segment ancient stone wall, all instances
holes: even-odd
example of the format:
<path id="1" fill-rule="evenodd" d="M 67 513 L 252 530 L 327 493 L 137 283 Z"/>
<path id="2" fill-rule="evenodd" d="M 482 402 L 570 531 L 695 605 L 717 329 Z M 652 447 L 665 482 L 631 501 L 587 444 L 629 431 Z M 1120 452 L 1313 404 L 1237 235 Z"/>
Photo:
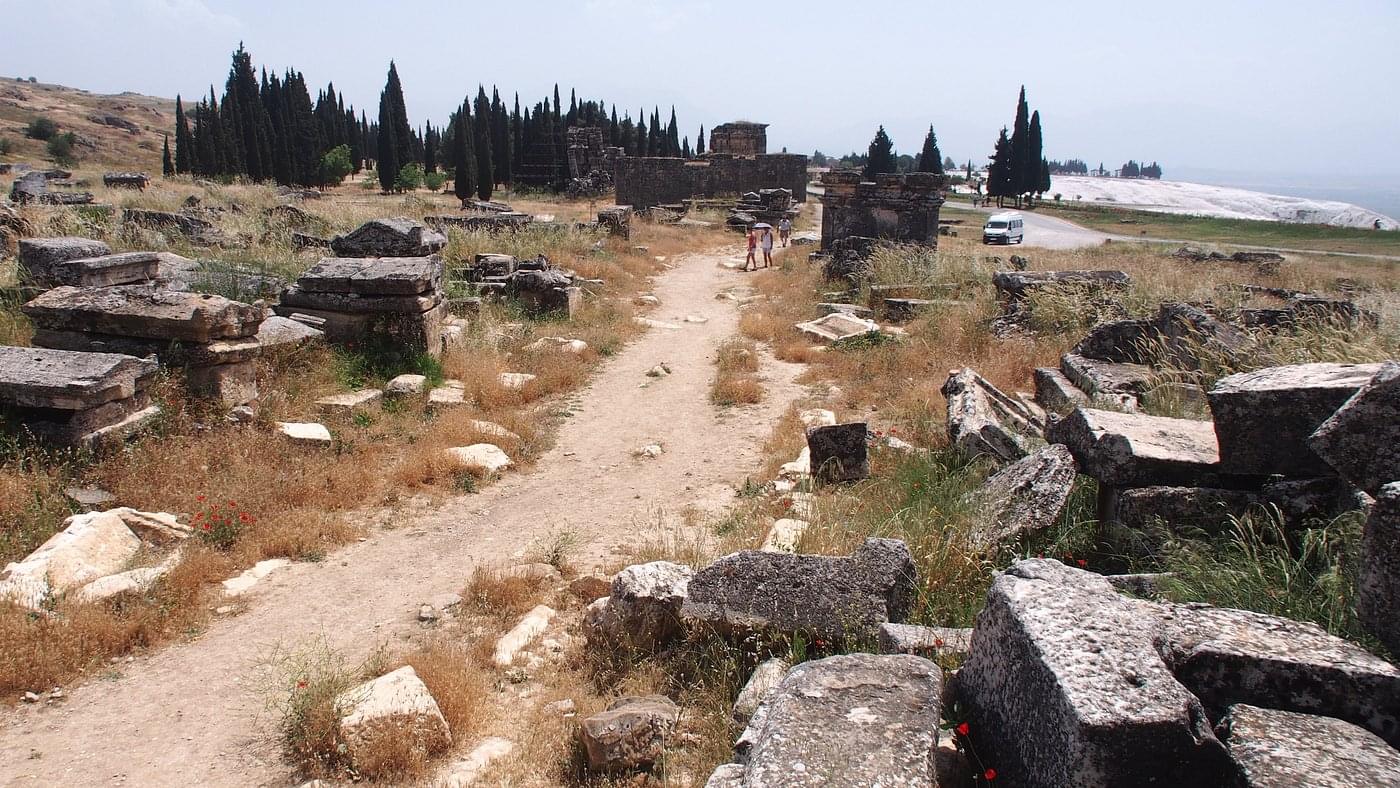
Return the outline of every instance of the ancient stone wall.
<path id="1" fill-rule="evenodd" d="M 711 131 L 709 152 L 713 154 L 725 154 L 739 156 L 754 156 L 766 154 L 766 129 L 768 124 L 753 123 L 744 121 L 739 121 L 716 126 Z"/>
<path id="2" fill-rule="evenodd" d="M 570 178 L 583 178 L 595 171 L 607 171 L 607 157 L 602 127 L 572 127 L 567 130 L 567 158 Z"/>
<path id="3" fill-rule="evenodd" d="M 798 154 L 774 154 L 745 157 L 711 155 L 695 160 L 653 157 L 621 157 L 617 159 L 614 174 L 618 204 L 631 205 L 639 209 L 681 202 L 689 198 L 736 194 L 770 188 L 785 188 L 792 192 L 794 199 L 804 202 L 808 183 L 807 156 Z M 935 208 L 933 224 L 936 233 L 937 213 Z"/>
<path id="4" fill-rule="evenodd" d="M 927 173 L 877 175 L 872 183 L 855 171 L 830 171 L 822 176 L 823 196 L 822 249 L 830 249 L 834 241 L 854 236 L 885 239 L 937 246 L 939 210 L 944 201 L 941 192 L 947 181 L 943 176 Z"/>

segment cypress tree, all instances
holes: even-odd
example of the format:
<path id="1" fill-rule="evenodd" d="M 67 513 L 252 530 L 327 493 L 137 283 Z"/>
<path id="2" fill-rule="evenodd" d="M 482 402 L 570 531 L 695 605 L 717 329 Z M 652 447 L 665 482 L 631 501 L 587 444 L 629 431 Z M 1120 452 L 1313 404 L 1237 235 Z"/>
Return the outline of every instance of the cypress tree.
<path id="1" fill-rule="evenodd" d="M 476 180 L 475 176 L 476 158 L 473 143 L 474 131 L 472 127 L 470 106 L 469 102 L 465 102 L 456 114 L 452 143 L 454 174 L 454 193 L 462 202 L 470 199 L 476 190 Z"/>
<path id="2" fill-rule="evenodd" d="M 478 94 L 475 101 L 474 138 L 477 167 L 476 173 L 477 185 L 477 193 L 482 200 L 490 200 L 494 186 L 493 159 L 491 145 L 491 126 L 490 105 L 483 88 L 479 86 Z"/>
<path id="3" fill-rule="evenodd" d="M 646 157 L 652 155 L 649 146 L 650 137 L 643 117 L 640 113 L 636 128 L 638 156 Z"/>
<path id="4" fill-rule="evenodd" d="M 667 129 L 667 135 L 670 155 L 678 155 L 683 152 L 680 142 L 676 114 L 674 105 L 673 104 L 670 120 Z"/>
<path id="5" fill-rule="evenodd" d="M 508 113 L 495 86 L 493 87 L 491 102 L 491 135 L 493 166 L 493 177 L 496 182 L 509 185 L 513 179 L 511 163 L 511 137 Z"/>
<path id="6" fill-rule="evenodd" d="M 1019 207 L 1021 195 L 1027 193 L 1033 184 L 1027 179 L 1030 163 L 1029 114 L 1023 85 L 1019 95 L 1015 118 L 1010 140 L 1010 169 L 1008 173 L 1008 183 L 1010 191 L 1004 196 L 1015 196 Z"/>
<path id="7" fill-rule="evenodd" d="M 430 122 L 425 124 L 425 129 L 423 133 L 424 143 L 424 160 L 423 164 L 425 173 L 432 173 L 437 171 L 437 142 Z"/>
<path id="8" fill-rule="evenodd" d="M 181 98 L 177 94 L 176 111 L 176 127 L 175 131 L 176 141 L 174 163 L 177 174 L 185 174 L 191 172 L 191 161 L 194 151 L 193 141 L 187 117 L 184 110 Z"/>
<path id="9" fill-rule="evenodd" d="M 1011 142 L 1008 137 L 1007 129 L 1003 127 L 996 142 L 994 153 L 990 158 L 987 182 L 987 197 L 997 197 L 998 207 L 1002 206 L 1005 197 L 1014 195 L 1012 151 Z"/>
<path id="10" fill-rule="evenodd" d="M 610 146 L 616 147 L 621 145 L 620 132 L 620 127 L 616 111 L 615 104 L 611 108 L 609 124 L 609 142 Z"/>
<path id="11" fill-rule="evenodd" d="M 169 177 L 175 174 L 175 166 L 172 159 L 169 136 L 169 134 L 164 135 L 162 164 L 163 176 Z"/>
<path id="12" fill-rule="evenodd" d="M 1032 114 L 1029 126 L 1026 159 L 1024 163 L 1025 170 L 1022 176 L 1023 189 L 1027 193 L 1037 192 L 1044 193 L 1049 187 L 1041 188 L 1042 178 L 1042 170 L 1046 169 L 1046 165 L 1043 155 L 1043 138 L 1040 117 L 1038 110 Z"/>
<path id="13" fill-rule="evenodd" d="M 398 153 L 399 147 L 395 137 L 395 128 L 393 102 L 386 89 L 380 97 L 377 157 L 378 178 L 383 192 L 387 193 L 393 191 L 399 168 Z"/>
<path id="14" fill-rule="evenodd" d="M 408 120 L 401 82 L 394 62 L 391 59 L 385 90 L 390 112 L 389 119 L 395 146 L 396 163 L 401 167 L 409 163 L 421 160 L 421 154 L 415 150 L 416 136 Z M 380 125 L 382 135 L 386 120 L 381 116 Z M 397 176 L 397 168 L 393 175 Z"/>
<path id="15" fill-rule="evenodd" d="M 700 127 L 695 150 L 697 156 L 703 155 L 705 152 L 705 134 L 703 124 Z"/>
<path id="16" fill-rule="evenodd" d="M 520 167 L 523 162 L 524 148 L 524 120 L 521 110 L 518 91 L 514 95 L 514 107 L 511 117 L 511 125 L 512 143 L 510 151 L 512 160 L 511 165 L 512 178 L 514 173 L 520 171 Z"/>
<path id="17" fill-rule="evenodd" d="M 942 174 L 944 170 L 941 152 L 939 150 L 934 129 L 930 126 L 917 161 L 915 171 Z"/>
<path id="18" fill-rule="evenodd" d="M 897 166 L 892 141 L 881 124 L 869 146 L 864 174 L 865 178 L 873 178 L 876 174 L 895 173 Z"/>
<path id="19" fill-rule="evenodd" d="M 688 135 L 682 139 L 682 154 L 683 158 L 688 159 L 694 158 L 689 142 Z"/>

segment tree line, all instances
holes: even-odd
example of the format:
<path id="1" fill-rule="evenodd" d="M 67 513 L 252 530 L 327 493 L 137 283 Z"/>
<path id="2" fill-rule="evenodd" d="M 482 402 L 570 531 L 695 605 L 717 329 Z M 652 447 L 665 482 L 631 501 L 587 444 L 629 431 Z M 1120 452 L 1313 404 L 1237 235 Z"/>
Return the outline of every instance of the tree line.
<path id="1" fill-rule="evenodd" d="M 1023 85 L 1018 98 L 1016 113 L 1010 135 L 1005 126 L 1000 131 L 988 169 L 986 195 L 997 199 L 998 207 L 1003 206 L 1005 198 L 1014 198 L 1017 208 L 1021 205 L 1022 199 L 1033 194 L 1042 194 L 1050 189 L 1050 168 L 1043 155 L 1043 133 L 1039 111 L 1030 113 Z"/>
<path id="2" fill-rule="evenodd" d="M 896 151 L 892 140 L 881 125 L 865 153 L 852 152 L 838 158 L 831 158 L 817 149 L 810 158 L 812 165 L 820 167 L 831 166 L 861 170 L 864 177 L 871 178 L 876 174 L 889 173 L 928 172 L 941 174 L 957 168 L 957 164 L 949 157 L 943 156 L 939 149 L 936 134 L 931 124 L 918 155 L 900 154 Z"/>
<path id="3" fill-rule="evenodd" d="M 1053 160 L 1048 161 L 1047 165 L 1051 174 L 1075 175 L 1088 175 L 1092 173 L 1105 175 L 1109 174 L 1102 161 L 1096 170 L 1090 170 L 1084 161 L 1076 159 L 1070 159 L 1064 162 Z M 1155 161 L 1150 164 L 1140 164 L 1134 160 L 1130 160 L 1116 172 L 1118 177 L 1160 179 L 1162 175 L 1162 167 Z"/>
<path id="4" fill-rule="evenodd" d="M 567 129 L 585 126 L 601 128 L 604 144 L 622 148 L 630 156 L 695 157 L 705 152 L 705 130 L 701 125 L 693 148 L 688 135 L 681 136 L 674 106 L 667 121 L 656 106 L 649 115 L 641 108 L 635 119 L 600 100 L 580 100 L 573 89 L 566 110 L 557 84 L 552 95 L 522 110 L 518 92 L 509 108 L 493 84 L 489 98 L 483 85 L 453 113 L 444 127 L 427 122 L 415 129 L 408 120 L 402 83 L 392 60 L 374 119 L 347 104 L 331 82 L 312 99 L 303 75 L 290 67 L 283 75 L 255 74 L 251 57 L 241 43 L 235 52 L 222 97 L 213 88 L 189 110 L 177 95 L 173 153 L 167 136 L 164 154 L 164 172 L 215 178 L 243 177 L 255 181 L 271 180 L 283 185 L 322 186 L 338 183 L 347 175 L 372 166 L 384 191 L 410 188 L 423 181 L 438 182 L 460 168 L 473 193 L 489 193 L 495 184 L 523 184 L 560 189 L 568 182 Z"/>

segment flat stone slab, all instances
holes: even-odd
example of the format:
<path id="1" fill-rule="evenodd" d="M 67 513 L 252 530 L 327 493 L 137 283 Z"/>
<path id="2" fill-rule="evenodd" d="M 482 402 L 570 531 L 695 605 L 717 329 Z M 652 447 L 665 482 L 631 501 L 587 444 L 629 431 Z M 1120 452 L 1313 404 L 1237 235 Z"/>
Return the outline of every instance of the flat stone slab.
<path id="1" fill-rule="evenodd" d="M 942 670 L 926 659 L 908 655 L 847 654 L 806 662 L 794 667 L 760 704 L 736 744 L 736 759 L 742 766 L 742 776 L 734 784 L 752 788 L 794 788 L 826 786 L 937 786 L 933 752 L 937 749 L 941 716 Z"/>
<path id="2" fill-rule="evenodd" d="M 396 376 L 387 382 L 384 391 L 384 396 L 388 398 L 417 396 L 423 394 L 427 387 L 427 376 L 407 373 Z"/>
<path id="3" fill-rule="evenodd" d="M 1320 457 L 1352 484 L 1374 496 L 1389 482 L 1400 480 L 1400 363 L 1392 361 L 1383 364 L 1373 377 L 1310 435 L 1307 445 Z"/>
<path id="4" fill-rule="evenodd" d="M 264 317 L 262 309 L 214 295 L 164 290 L 146 286 L 127 285 L 115 287 L 60 287 L 42 294 L 23 306 L 22 310 L 38 327 L 53 330 L 81 331 L 121 336 L 207 343 L 222 339 L 231 339 L 255 336 Z"/>
<path id="5" fill-rule="evenodd" d="M 880 328 L 877 323 L 846 312 L 834 312 L 814 320 L 796 324 L 795 327 L 801 332 L 828 342 L 833 342 L 879 332 Z"/>
<path id="6" fill-rule="evenodd" d="M 284 307 L 355 313 L 374 313 L 419 314 L 434 308 L 443 301 L 442 293 L 435 291 L 410 295 L 376 295 L 352 293 L 322 292 L 305 290 L 299 283 L 286 288 L 281 294 L 279 304 Z"/>
<path id="7" fill-rule="evenodd" d="M 226 579 L 221 583 L 225 596 L 232 597 L 241 596 L 249 591 L 265 578 L 274 572 L 291 565 L 291 560 L 284 558 L 262 560 L 233 578 Z"/>
<path id="8" fill-rule="evenodd" d="M 1034 369 L 1035 393 L 1035 401 L 1048 412 L 1060 415 L 1067 413 L 1078 407 L 1091 405 L 1090 396 L 1076 385 L 1058 369 L 1046 367 Z"/>
<path id="9" fill-rule="evenodd" d="M 1362 623 L 1394 653 L 1400 653 L 1400 617 L 1395 614 L 1400 608 L 1400 482 L 1392 482 L 1381 488 L 1363 531 L 1361 554 L 1361 567 L 1357 583 L 1357 607 Z"/>
<path id="10" fill-rule="evenodd" d="M 129 252 L 125 253 L 75 259 L 54 263 L 49 269 L 49 278 L 52 285 L 89 286 L 100 287 L 141 283 L 155 280 L 160 274 L 161 257 L 156 252 Z"/>
<path id="11" fill-rule="evenodd" d="M 1155 379 L 1153 370 L 1146 365 L 1127 362 L 1116 362 L 1093 359 L 1071 353 L 1062 356 L 1060 369 L 1075 386 L 1092 397 L 1099 396 L 1110 398 L 1131 397 L 1133 402 L 1152 386 Z"/>
<path id="12" fill-rule="evenodd" d="M 350 233 L 338 236 L 332 240 L 332 249 L 342 257 L 419 257 L 433 254 L 445 247 L 447 239 L 443 234 L 415 220 L 404 217 L 371 220 Z"/>
<path id="13" fill-rule="evenodd" d="M 20 270 L 30 282 L 43 286 L 56 284 L 52 278 L 52 266 L 69 260 L 98 257 L 111 254 L 111 247 L 104 242 L 85 238 L 68 236 L 45 238 L 21 238 L 18 243 Z"/>
<path id="14" fill-rule="evenodd" d="M 1326 788 L 1369 788 L 1400 783 L 1400 752 L 1369 731 L 1337 719 L 1235 704 L 1217 728 L 1217 734 L 1229 747 L 1231 755 L 1241 768 L 1244 788 L 1280 788 L 1286 786 Z"/>
<path id="15" fill-rule="evenodd" d="M 445 266 L 439 257 L 413 256 L 401 257 L 324 258 L 299 276 L 296 285 L 304 292 L 354 294 L 373 296 L 413 296 L 440 291 Z"/>
<path id="16" fill-rule="evenodd" d="M 32 339 L 34 346 L 59 350 L 104 353 L 113 353 L 143 358 L 154 356 L 160 365 L 168 367 L 203 367 L 252 361 L 260 356 L 263 347 L 256 336 L 214 341 L 209 343 L 187 343 L 158 339 L 118 336 L 92 332 L 35 328 Z"/>
<path id="17" fill-rule="evenodd" d="M 369 410 L 382 401 L 384 391 L 378 389 L 364 389 L 355 391 L 323 397 L 316 400 L 316 406 L 320 412 L 330 414 L 345 414 L 360 410 Z"/>
<path id="18" fill-rule="evenodd" d="M 89 353 L 38 348 L 0 346 L 0 403 L 13 406 L 77 411 L 114 401 L 132 398 L 145 389 L 157 369 L 155 361 L 111 353 Z"/>
<path id="19" fill-rule="evenodd" d="M 293 442 L 305 445 L 321 447 L 329 446 L 333 443 L 333 439 L 329 431 L 323 424 L 314 423 L 278 422 L 277 427 L 280 433 Z"/>
<path id="20" fill-rule="evenodd" d="M 1308 444 L 1308 437 L 1380 371 L 1381 364 L 1312 363 L 1268 368 L 1221 378 L 1207 395 L 1219 442 L 1222 471 L 1238 474 L 1282 474 L 1293 477 L 1327 475 L 1331 468 Z"/>
<path id="21" fill-rule="evenodd" d="M 1195 485 L 1212 478 L 1218 471 L 1219 454 L 1215 442 L 1215 431 L 1210 422 L 1123 413 L 1080 407 L 1049 427 L 1046 440 L 1067 445 L 1083 472 L 1105 484 L 1117 486 L 1144 486 L 1156 484 Z"/>
<path id="22" fill-rule="evenodd" d="M 775 636 L 799 633 L 837 643 L 849 638 L 873 637 L 879 625 L 888 621 L 901 622 L 909 615 L 917 583 L 917 571 L 903 541 L 869 538 L 849 558 L 753 551 L 744 551 L 726 556 L 694 574 L 680 615 L 690 623 L 712 627 L 725 636 L 741 638 L 750 633 Z"/>
<path id="23" fill-rule="evenodd" d="M 8 564 L 0 574 L 0 597 L 32 610 L 40 610 L 51 595 L 59 595 L 103 577 L 121 572 L 135 556 L 142 543 L 115 511 L 88 513 L 70 516 L 64 523 L 64 528 L 56 533 L 23 560 Z"/>
<path id="24" fill-rule="evenodd" d="M 1054 525 L 1065 508 L 1077 474 L 1077 467 L 1074 457 L 1066 446 L 1054 443 L 1007 466 L 991 476 L 982 487 L 970 496 L 970 501 L 979 509 L 978 524 L 971 536 L 973 547 L 982 550 L 1044 531 Z"/>

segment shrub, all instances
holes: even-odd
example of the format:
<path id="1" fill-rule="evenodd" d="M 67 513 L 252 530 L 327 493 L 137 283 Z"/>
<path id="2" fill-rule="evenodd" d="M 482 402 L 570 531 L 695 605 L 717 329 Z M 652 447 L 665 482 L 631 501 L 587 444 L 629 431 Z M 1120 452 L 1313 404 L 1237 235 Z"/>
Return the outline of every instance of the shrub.
<path id="1" fill-rule="evenodd" d="M 349 145 L 342 144 L 326 152 L 321 159 L 320 168 L 321 181 L 325 185 L 340 185 L 343 181 L 353 170 Z"/>
<path id="2" fill-rule="evenodd" d="M 52 139 L 57 133 L 58 128 L 56 123 L 52 119 L 42 116 L 37 116 L 28 125 L 25 130 L 26 135 L 30 138 L 43 141 Z"/>
<path id="3" fill-rule="evenodd" d="M 12 141 L 6 137 L 0 137 L 0 155 L 6 155 L 10 154 L 13 148 Z"/>
<path id="4" fill-rule="evenodd" d="M 435 192 L 441 190 L 447 179 L 447 174 L 440 172 L 433 172 L 424 174 L 424 183 L 427 188 Z"/>
<path id="5" fill-rule="evenodd" d="M 72 166 L 77 160 L 74 150 L 76 139 L 74 133 L 70 132 L 65 134 L 58 135 L 49 140 L 47 147 L 48 154 L 57 164 L 65 166 Z"/>
<path id="6" fill-rule="evenodd" d="M 410 163 L 401 168 L 394 185 L 396 190 L 409 191 L 416 190 L 422 186 L 424 175 L 422 165 L 418 163 Z"/>

